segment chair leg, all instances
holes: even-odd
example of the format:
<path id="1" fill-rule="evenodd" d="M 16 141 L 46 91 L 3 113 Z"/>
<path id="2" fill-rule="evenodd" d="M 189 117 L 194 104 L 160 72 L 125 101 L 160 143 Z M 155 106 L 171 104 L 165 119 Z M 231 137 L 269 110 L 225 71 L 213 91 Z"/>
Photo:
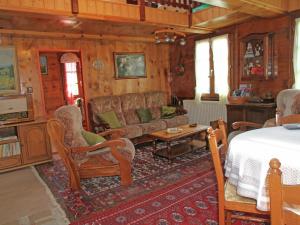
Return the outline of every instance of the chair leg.
<path id="1" fill-rule="evenodd" d="M 225 225 L 225 212 L 227 212 L 223 209 L 225 208 L 219 205 L 219 225 Z M 220 205 L 220 202 L 219 203 Z"/>
<path id="2" fill-rule="evenodd" d="M 125 185 L 126 186 L 131 184 L 132 183 L 131 168 L 131 163 L 120 163 L 120 173 L 121 181 L 121 185 Z"/>
<path id="3" fill-rule="evenodd" d="M 225 214 L 226 219 L 225 222 L 226 225 L 231 225 L 231 216 L 232 212 L 230 211 L 226 211 Z"/>

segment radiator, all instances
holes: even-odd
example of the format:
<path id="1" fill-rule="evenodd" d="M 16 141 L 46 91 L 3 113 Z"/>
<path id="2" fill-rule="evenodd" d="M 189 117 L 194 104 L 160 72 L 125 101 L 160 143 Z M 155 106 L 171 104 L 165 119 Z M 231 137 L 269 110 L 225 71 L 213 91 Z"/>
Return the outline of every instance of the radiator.
<path id="1" fill-rule="evenodd" d="M 210 121 L 214 121 L 219 119 L 223 119 L 224 121 L 228 121 L 227 120 L 226 106 L 224 102 L 220 103 L 221 102 L 214 102 L 210 101 L 204 102 L 197 102 L 194 100 L 184 100 L 183 102 L 184 110 L 185 108 L 188 112 L 189 123 L 196 123 L 206 125 L 210 125 Z"/>

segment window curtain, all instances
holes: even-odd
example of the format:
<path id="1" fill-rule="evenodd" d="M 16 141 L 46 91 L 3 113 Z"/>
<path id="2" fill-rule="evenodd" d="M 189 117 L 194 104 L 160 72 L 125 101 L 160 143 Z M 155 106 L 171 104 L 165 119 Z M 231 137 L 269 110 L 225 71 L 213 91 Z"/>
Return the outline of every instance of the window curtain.
<path id="1" fill-rule="evenodd" d="M 229 57 L 229 52 L 228 35 L 217 36 L 211 39 L 212 48 L 213 56 L 214 69 L 215 81 L 215 92 L 219 94 L 221 102 L 226 102 L 229 89 L 228 77 L 229 73 L 228 71 Z M 206 93 L 210 93 L 210 59 L 210 39 L 205 39 L 196 42 L 195 57 L 195 63 L 196 85 L 196 93 L 195 100 L 199 102 L 201 98 L 201 94 Z"/>
<path id="2" fill-rule="evenodd" d="M 227 97 L 229 89 L 228 78 L 229 53 L 228 50 L 228 34 L 212 38 L 212 42 L 213 60 L 214 65 L 215 85 L 215 92 L 219 94 L 220 98 L 220 101 L 227 101 Z"/>
<path id="3" fill-rule="evenodd" d="M 210 82 L 209 78 L 210 72 L 209 48 L 209 39 L 204 39 L 206 40 L 201 40 L 196 42 L 195 57 L 195 65 L 196 85 L 196 92 L 195 99 L 196 101 L 200 101 L 202 92 L 203 93 L 209 93 L 210 91 L 209 86 L 210 88 Z"/>
<path id="4" fill-rule="evenodd" d="M 293 60 L 294 74 L 295 78 L 295 82 L 293 86 L 293 88 L 298 89 L 300 89 L 300 18 L 297 18 L 295 21 L 295 30 L 294 45 Z"/>

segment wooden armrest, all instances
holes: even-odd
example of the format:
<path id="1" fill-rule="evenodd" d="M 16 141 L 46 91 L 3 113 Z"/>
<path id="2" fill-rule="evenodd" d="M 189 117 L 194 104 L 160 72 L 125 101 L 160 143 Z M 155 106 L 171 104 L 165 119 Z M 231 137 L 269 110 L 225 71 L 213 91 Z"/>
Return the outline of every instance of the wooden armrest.
<path id="1" fill-rule="evenodd" d="M 71 148 L 72 153 L 81 153 L 93 151 L 98 150 L 98 149 L 108 147 L 112 149 L 113 148 L 120 147 L 124 147 L 126 143 L 123 140 L 119 139 L 115 139 L 115 140 L 104 141 L 104 142 L 91 146 L 77 147 Z"/>
<path id="2" fill-rule="evenodd" d="M 245 129 L 246 127 L 261 128 L 264 126 L 261 124 L 256 123 L 252 122 L 242 121 L 236 121 L 238 122 L 234 122 L 232 125 L 232 128 L 235 129 Z"/>
<path id="3" fill-rule="evenodd" d="M 111 130 L 106 130 L 102 132 L 97 133 L 97 134 L 102 136 L 105 137 L 110 135 L 111 137 L 111 139 L 116 139 L 122 137 L 124 137 L 126 133 L 125 129 L 109 129 Z"/>

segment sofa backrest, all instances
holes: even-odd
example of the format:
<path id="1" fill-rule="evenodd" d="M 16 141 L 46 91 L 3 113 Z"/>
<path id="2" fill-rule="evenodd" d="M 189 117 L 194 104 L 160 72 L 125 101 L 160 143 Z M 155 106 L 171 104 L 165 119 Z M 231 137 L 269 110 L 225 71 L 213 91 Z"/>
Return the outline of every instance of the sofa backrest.
<path id="1" fill-rule="evenodd" d="M 122 125 L 122 126 L 127 125 L 136 124 L 141 123 L 135 111 L 140 108 L 150 108 L 151 112 L 154 119 L 159 119 L 161 115 L 161 106 L 167 105 L 167 95 L 165 92 L 155 91 L 154 92 L 140 93 L 131 93 L 118 96 L 102 96 L 93 98 L 89 102 L 89 115 L 91 122 L 92 128 L 97 131 L 96 126 L 102 124 L 97 115 L 101 113 L 111 111 L 115 111 L 116 114 Z"/>
<path id="2" fill-rule="evenodd" d="M 125 120 L 127 125 L 136 124 L 140 123 L 140 121 L 136 113 L 136 109 L 142 108 L 146 108 L 145 97 L 143 93 L 131 93 L 129 94 L 125 94 L 120 96 L 121 104 L 122 109 Z"/>
<path id="3" fill-rule="evenodd" d="M 144 94 L 145 96 L 146 108 L 149 108 L 151 112 L 153 118 L 158 119 L 161 117 L 161 107 L 167 105 L 167 94 L 164 92 L 156 91 L 158 92 L 149 92 Z"/>
<path id="4" fill-rule="evenodd" d="M 89 102 L 91 114 L 90 112 L 90 120 L 93 120 L 94 124 L 100 124 L 99 117 L 98 115 L 105 112 L 114 111 L 116 114 L 122 126 L 126 125 L 126 122 L 124 117 L 123 114 L 121 106 L 121 101 L 119 96 L 102 96 L 91 99 Z"/>

